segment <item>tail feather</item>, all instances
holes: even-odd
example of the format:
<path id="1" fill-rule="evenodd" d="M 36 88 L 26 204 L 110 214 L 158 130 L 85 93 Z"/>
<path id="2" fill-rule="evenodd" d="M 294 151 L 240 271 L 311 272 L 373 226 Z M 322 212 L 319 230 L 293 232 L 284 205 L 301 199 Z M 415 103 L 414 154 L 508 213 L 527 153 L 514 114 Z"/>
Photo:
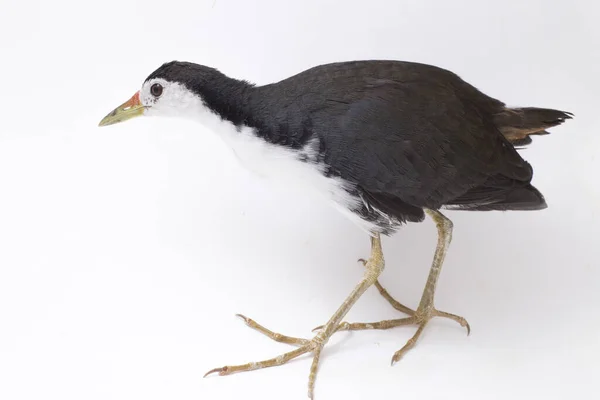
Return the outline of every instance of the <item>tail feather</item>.
<path id="1" fill-rule="evenodd" d="M 494 116 L 494 122 L 501 132 L 513 145 L 521 147 L 528 145 L 532 142 L 531 135 L 545 135 L 550 133 L 546 129 L 559 125 L 573 117 L 573 113 L 558 110 L 530 107 L 525 108 L 506 108 L 501 112 Z"/>
<path id="2" fill-rule="evenodd" d="M 471 211 L 506 211 L 510 210 L 517 211 L 541 210 L 547 208 L 547 205 L 544 196 L 534 187 L 530 183 L 525 186 L 510 188 L 503 190 L 496 187 L 490 187 L 486 186 L 473 188 L 462 196 L 453 200 L 443 207 L 447 209 Z"/>

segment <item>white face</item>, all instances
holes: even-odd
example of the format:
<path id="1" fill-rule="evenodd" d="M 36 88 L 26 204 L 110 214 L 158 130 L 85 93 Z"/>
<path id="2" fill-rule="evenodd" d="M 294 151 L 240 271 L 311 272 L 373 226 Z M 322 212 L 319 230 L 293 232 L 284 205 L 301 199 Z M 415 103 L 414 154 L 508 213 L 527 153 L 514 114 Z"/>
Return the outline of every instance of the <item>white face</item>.
<path id="1" fill-rule="evenodd" d="M 194 118 L 205 108 L 200 97 L 187 89 L 184 85 L 180 83 L 167 81 L 160 78 L 155 78 L 144 83 L 139 93 L 141 103 L 145 108 L 144 115 L 151 116 L 164 116 Z"/>

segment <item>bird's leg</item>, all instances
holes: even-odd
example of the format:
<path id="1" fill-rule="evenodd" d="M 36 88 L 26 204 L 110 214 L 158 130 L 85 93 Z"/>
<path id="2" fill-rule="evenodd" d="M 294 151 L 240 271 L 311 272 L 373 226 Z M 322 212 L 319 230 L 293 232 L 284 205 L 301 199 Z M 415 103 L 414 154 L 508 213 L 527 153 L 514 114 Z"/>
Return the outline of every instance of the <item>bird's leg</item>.
<path id="1" fill-rule="evenodd" d="M 239 365 L 222 367 L 211 370 L 205 376 L 214 373 L 221 375 L 227 375 L 235 373 L 282 365 L 295 358 L 309 352 L 313 353 L 313 359 L 310 371 L 308 389 L 308 395 L 312 400 L 321 351 L 330 338 L 338 329 L 343 318 L 365 291 L 373 284 L 384 269 L 384 259 L 381 246 L 380 236 L 377 234 L 371 238 L 371 255 L 366 264 L 366 269 L 364 277 L 329 320 L 312 340 L 308 340 L 281 335 L 271 331 L 252 320 L 242 316 L 248 326 L 268 337 L 276 341 L 299 346 L 296 350 L 281 355 L 267 360 Z"/>
<path id="2" fill-rule="evenodd" d="M 382 329 L 389 329 L 395 327 L 414 324 L 418 325 L 418 329 L 411 339 L 406 343 L 404 347 L 395 353 L 392 359 L 392 363 L 399 361 L 402 356 L 411 348 L 415 345 L 427 323 L 434 317 L 443 317 L 452 319 L 467 328 L 468 333 L 470 333 L 470 329 L 469 325 L 465 319 L 459 316 L 441 311 L 436 310 L 434 306 L 434 296 L 438 279 L 444 259 L 451 241 L 453 225 L 451 221 L 438 211 L 430 210 L 426 210 L 427 214 L 435 221 L 438 232 L 438 241 L 433 261 L 424 291 L 419 306 L 415 312 L 399 303 L 391 297 L 387 291 L 377 282 L 375 284 L 382 295 L 385 298 L 398 310 L 410 315 L 409 317 L 400 319 L 388 320 L 372 323 L 349 323 L 345 322 L 339 325 L 338 331 L 349 330 Z"/>

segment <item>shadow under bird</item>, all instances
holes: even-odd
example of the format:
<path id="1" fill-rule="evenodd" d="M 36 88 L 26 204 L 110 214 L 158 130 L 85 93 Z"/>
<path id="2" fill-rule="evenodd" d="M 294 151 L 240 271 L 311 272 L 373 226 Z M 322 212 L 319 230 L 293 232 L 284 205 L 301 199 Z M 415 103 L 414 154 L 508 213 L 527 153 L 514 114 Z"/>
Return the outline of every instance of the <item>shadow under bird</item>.
<path id="1" fill-rule="evenodd" d="M 489 97 L 448 70 L 420 63 L 385 60 L 366 60 L 334 63 L 314 67 L 275 83 L 260 86 L 232 78 L 209 66 L 177 61 L 165 63 L 149 75 L 138 92 L 102 120 L 100 126 L 110 125 L 139 116 L 175 116 L 195 120 L 212 130 L 228 143 L 243 164 L 256 172 L 285 184 L 300 186 L 305 195 L 323 199 L 365 231 L 371 239 L 371 255 L 364 263 L 365 275 L 325 325 L 316 329 L 312 340 L 277 334 L 241 315 L 247 325 L 274 340 L 296 346 L 295 350 L 267 360 L 218 368 L 208 372 L 223 375 L 281 365 L 303 354 L 312 353 L 308 395 L 312 399 L 321 351 L 334 333 L 343 330 L 384 329 L 413 324 L 418 327 L 416 333 L 393 357 L 392 362 L 398 361 L 417 341 L 427 323 L 434 317 L 450 318 L 470 330 L 467 320 L 434 308 L 434 295 L 441 268 L 451 240 L 453 224 L 439 210 L 452 209 L 473 211 L 540 210 L 547 207 L 543 195 L 531 185 L 533 169 L 516 150 L 530 144 L 534 135 L 546 135 L 548 129 L 572 117 L 572 113 L 544 108 L 510 108 L 500 101 Z M 418 308 L 414 311 L 393 299 L 377 280 L 385 266 L 380 237 L 393 234 L 406 222 L 422 222 L 428 214 L 438 227 L 438 241 L 428 279 Z M 373 323 L 346 323 L 342 319 L 365 291 L 372 285 L 398 310 L 409 317 Z"/>

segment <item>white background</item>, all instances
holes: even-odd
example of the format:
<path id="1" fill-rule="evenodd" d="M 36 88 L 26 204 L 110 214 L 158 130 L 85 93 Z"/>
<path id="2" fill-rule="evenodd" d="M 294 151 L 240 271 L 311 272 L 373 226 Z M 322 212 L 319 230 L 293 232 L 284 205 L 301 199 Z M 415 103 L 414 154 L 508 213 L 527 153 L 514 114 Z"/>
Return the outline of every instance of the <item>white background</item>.
<path id="1" fill-rule="evenodd" d="M 454 240 L 440 280 L 436 304 L 440 309 L 466 316 L 474 330 L 469 338 L 454 322 L 436 319 L 429 325 L 416 348 L 394 367 L 389 366 L 392 354 L 413 334 L 415 327 L 337 335 L 324 353 L 316 390 L 316 399 L 568 399 L 596 392 L 600 366 L 600 218 L 598 102 L 600 50 L 599 5 L 594 1 L 322 1 L 149 0 L 86 2 L 48 1 L 3 1 L 0 7 L 0 399 L 33 399 L 305 399 L 310 361 L 305 357 L 286 366 L 227 377 L 201 378 L 212 367 L 258 360 L 290 350 L 247 329 L 233 314 L 242 312 L 282 333 L 308 337 L 312 327 L 325 322 L 363 275 L 356 258 L 368 256 L 369 241 L 362 232 L 324 204 L 311 204 L 244 171 L 218 137 L 190 122 L 144 118 L 107 128 L 97 129 L 99 119 L 138 90 L 145 77 L 163 62 L 177 58 L 211 65 L 232 76 L 261 84 L 278 80 L 316 64 L 349 59 L 382 58 L 425 62 L 451 69 L 483 91 L 512 105 L 551 107 L 573 111 L 577 118 L 536 141 L 522 154 L 535 166 L 534 184 L 546 195 L 549 209 L 533 213 L 448 213 L 455 223 Z M 408 226 L 384 243 L 388 266 L 381 279 L 391 292 L 410 306 L 417 306 L 435 246 L 435 228 L 430 221 Z M 371 288 L 348 315 L 348 321 L 372 321 L 399 316 Z"/>

